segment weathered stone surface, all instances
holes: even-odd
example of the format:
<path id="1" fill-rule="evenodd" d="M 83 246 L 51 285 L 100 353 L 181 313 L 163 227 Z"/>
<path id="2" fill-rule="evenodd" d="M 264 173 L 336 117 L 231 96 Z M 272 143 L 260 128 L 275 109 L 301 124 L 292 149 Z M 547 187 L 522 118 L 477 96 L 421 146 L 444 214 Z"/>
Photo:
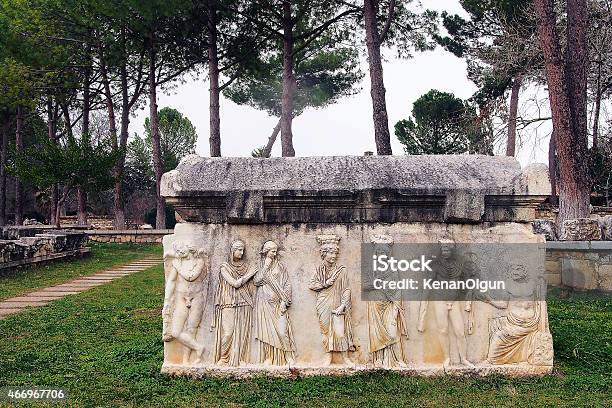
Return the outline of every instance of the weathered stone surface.
<path id="1" fill-rule="evenodd" d="M 448 222 L 464 222 L 468 223 L 479 222 L 484 214 L 485 208 L 484 195 L 474 194 L 470 191 L 460 190 L 458 191 L 451 191 L 446 194 L 446 200 L 444 216 L 444 220 Z"/>
<path id="2" fill-rule="evenodd" d="M 524 190 L 527 195 L 545 195 L 547 196 L 551 194 L 551 186 L 548 166 L 542 163 L 533 163 L 526 167 L 523 172 L 522 185 L 524 186 L 525 190 Z"/>
<path id="3" fill-rule="evenodd" d="M 582 241 L 601 240 L 602 236 L 600 226 L 597 220 L 589 218 L 577 218 L 579 219 L 568 220 L 564 221 L 562 226 L 560 239 L 566 241 Z"/>
<path id="4" fill-rule="evenodd" d="M 559 272 L 557 273 L 546 273 L 545 276 L 546 282 L 547 282 L 549 286 L 558 286 L 562 285 L 561 277 L 561 273 Z"/>
<path id="5" fill-rule="evenodd" d="M 583 259 L 563 258 L 561 262 L 561 275 L 562 285 L 581 290 L 590 290 L 598 288 L 597 273 L 597 264 L 593 261 Z"/>
<path id="6" fill-rule="evenodd" d="M 599 288 L 601 291 L 612 292 L 612 264 L 600 264 L 597 271 L 598 280 L 599 284 Z"/>
<path id="7" fill-rule="evenodd" d="M 543 234 L 547 241 L 554 241 L 557 239 L 556 226 L 554 222 L 550 220 L 542 219 L 537 219 L 532 222 L 533 230 L 534 234 Z"/>
<path id="8" fill-rule="evenodd" d="M 164 372 L 197 376 L 206 374 L 244 377 L 260 373 L 284 377 L 292 373 L 345 375 L 377 368 L 427 375 L 450 373 L 529 375 L 548 373 L 552 368 L 552 343 L 546 314 L 544 264 L 535 268 L 532 288 L 523 287 L 529 302 L 510 302 L 517 294 L 508 292 L 499 304 L 488 300 L 451 300 L 439 303 L 426 296 L 420 301 L 364 300 L 361 296 L 361 251 L 363 243 L 389 249 L 395 243 L 465 243 L 535 244 L 540 252 L 545 238 L 532 232 L 535 210 L 550 191 L 546 169 L 539 165 L 522 172 L 514 157 L 466 156 L 398 156 L 275 158 L 270 159 L 185 157 L 176 169 L 163 175 L 162 194 L 175 208 L 181 219 L 173 234 L 163 237 L 166 286 L 163 311 Z M 500 269 L 518 281 L 525 278 L 517 259 L 507 271 L 499 256 L 487 258 L 486 273 Z M 451 321 L 461 322 L 455 330 L 446 330 Z"/>
<path id="9" fill-rule="evenodd" d="M 547 192 L 540 167 L 530 167 L 528 172 L 524 173 L 515 159 L 501 156 L 458 155 L 410 156 L 353 156 L 282 158 L 202 158 L 192 154 L 184 158 L 176 169 L 165 174 L 162 179 L 161 193 L 185 221 L 245 223 L 274 222 L 400 222 L 408 221 L 459 222 L 533 220 L 537 206 Z"/>
<path id="10" fill-rule="evenodd" d="M 603 239 L 608 240 L 612 240 L 612 215 L 608 215 L 606 216 L 601 218 L 602 229 L 603 233 Z"/>
<path id="11" fill-rule="evenodd" d="M 164 311 L 165 355 L 164 372 L 180 373 L 246 376 L 262 373 L 281 376 L 290 371 L 286 367 L 262 364 L 258 356 L 257 342 L 253 335 L 249 339 L 248 355 L 239 367 L 229 367 L 216 361 L 217 329 L 210 331 L 210 322 L 217 314 L 214 300 L 221 281 L 220 268 L 227 260 L 232 244 L 237 236 L 245 243 L 245 262 L 254 267 L 258 266 L 263 243 L 272 240 L 280 243 L 280 262 L 285 265 L 292 290 L 292 298 L 288 313 L 293 329 L 292 334 L 295 344 L 295 361 L 288 366 L 300 372 L 343 375 L 374 368 L 369 337 L 368 302 L 360 300 L 360 256 L 361 244 L 380 232 L 390 236 L 397 242 L 436 242 L 448 234 L 459 242 L 542 242 L 542 238 L 532 234 L 530 224 L 503 223 L 489 228 L 478 225 L 400 223 L 390 224 L 345 225 L 329 224 L 316 226 L 296 225 L 252 225 L 183 223 L 176 226 L 175 233 L 164 238 L 166 258 L 166 280 L 180 279 L 176 268 L 185 267 L 183 272 L 196 271 L 196 261 L 188 257 L 176 259 L 173 248 L 189 247 L 202 252 L 202 268 L 195 287 L 203 290 L 186 296 L 203 303 L 192 303 L 190 313 L 197 313 L 198 319 L 186 317 L 197 330 L 190 332 L 195 338 L 191 340 L 178 329 L 173 329 L 173 308 L 179 308 L 168 299 Z M 330 241 L 329 237 L 339 237 L 340 247 L 338 262 L 346 266 L 352 302 L 351 315 L 355 351 L 349 354 L 353 363 L 346 366 L 337 362 L 327 366 L 325 349 L 321 345 L 321 335 L 317 318 L 317 294 L 310 289 L 311 280 L 321 262 L 320 243 Z M 443 374 L 460 365 L 456 352 L 451 352 L 450 368 L 442 369 L 445 358 L 439 344 L 439 334 L 433 312 L 429 313 L 422 333 L 418 331 L 419 302 L 404 302 L 404 323 L 406 330 L 406 366 L 382 366 L 386 368 L 414 374 L 434 373 Z M 501 316 L 495 307 L 483 302 L 474 302 L 475 329 L 467 336 L 467 359 L 475 364 L 476 368 L 460 367 L 464 373 L 485 373 L 489 342 L 488 319 Z M 515 372 L 530 376 L 535 366 L 548 367 L 552 364 L 552 342 L 549 335 L 540 338 L 541 342 L 531 352 L 534 362 Z M 513 365 L 494 366 L 502 372 Z M 252 326 L 248 325 L 239 331 L 253 331 Z M 465 304 L 456 305 L 463 311 Z M 550 372 L 542 367 L 541 373 Z M 191 346 L 203 349 L 190 350 Z"/>
<path id="12" fill-rule="evenodd" d="M 405 156 L 353 156 L 270 158 L 266 159 L 235 157 L 231 158 L 205 158 L 190 154 L 181 161 L 177 169 L 165 174 L 163 178 L 162 195 L 169 197 L 219 191 L 281 191 L 285 190 L 308 191 L 329 191 L 383 189 L 396 189 L 414 191 L 424 195 L 428 192 L 443 193 L 449 190 L 463 189 L 494 194 L 515 194 L 527 189 L 521 186 L 522 173 L 518 162 L 513 158 L 498 156 L 461 155 Z"/>

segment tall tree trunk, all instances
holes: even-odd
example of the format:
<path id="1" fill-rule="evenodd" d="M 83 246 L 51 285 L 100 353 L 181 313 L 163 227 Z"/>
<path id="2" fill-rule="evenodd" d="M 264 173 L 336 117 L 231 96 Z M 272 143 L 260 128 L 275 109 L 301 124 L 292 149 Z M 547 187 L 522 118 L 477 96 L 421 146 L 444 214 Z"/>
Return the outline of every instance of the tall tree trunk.
<path id="1" fill-rule="evenodd" d="M 217 34 L 216 8 L 213 1 L 208 1 L 208 31 L 209 35 L 208 56 L 209 79 L 210 83 L 209 93 L 210 101 L 209 111 L 210 121 L 210 157 L 221 157 L 220 115 L 220 100 L 219 77 L 218 55 Z"/>
<path id="2" fill-rule="evenodd" d="M 116 117 L 115 112 L 110 85 L 110 81 L 108 77 L 108 73 L 104 61 L 100 61 L 100 70 L 102 79 L 103 87 L 104 94 L 109 126 L 109 131 L 111 138 L 111 142 L 113 149 L 117 149 L 118 147 L 117 131 L 116 126 Z"/>
<path id="3" fill-rule="evenodd" d="M 119 142 L 118 149 L 121 149 L 122 153 L 119 158 L 114 173 L 115 177 L 114 200 L 114 224 L 116 229 L 125 229 L 126 225 L 124 205 L 123 178 L 125 163 L 125 150 L 127 145 L 127 141 L 129 133 L 130 113 L 130 107 L 129 103 L 127 69 L 124 63 L 120 66 L 121 106 L 122 104 Z"/>
<path id="4" fill-rule="evenodd" d="M 565 192 L 566 197 L 570 199 L 565 203 L 560 197 L 560 215 L 563 220 L 576 217 L 588 217 L 590 213 L 590 200 L 591 184 L 589 168 L 590 158 L 588 147 L 587 112 L 587 74 L 589 57 L 587 35 L 588 23 L 587 0 L 567 0 L 567 22 L 566 75 L 568 86 L 572 128 L 571 139 L 567 141 L 565 148 L 565 157 L 569 159 L 569 165 L 560 167 L 562 172 L 561 178 L 562 182 L 561 188 L 565 190 L 565 179 L 571 180 L 570 185 Z M 565 166 L 565 178 L 563 172 Z"/>
<path id="5" fill-rule="evenodd" d="M 279 121 L 276 126 L 275 126 L 263 151 L 263 157 L 268 158 L 271 156 L 271 152 L 274 144 L 280 131 L 281 125 L 281 121 L 279 118 Z"/>
<path id="6" fill-rule="evenodd" d="M 371 95 L 373 110 L 373 118 L 376 148 L 379 155 L 391 155 L 392 151 L 390 137 L 386 104 L 382 62 L 380 50 L 381 42 L 376 19 L 378 4 L 378 0 L 364 0 L 364 9 L 366 40 L 371 88 Z"/>
<path id="7" fill-rule="evenodd" d="M 601 65 L 599 68 L 599 72 L 597 80 L 596 88 L 596 97 L 595 102 L 593 123 L 592 136 L 592 144 L 593 150 L 597 150 L 598 146 L 599 121 L 600 117 L 602 93 L 601 88 Z"/>
<path id="8" fill-rule="evenodd" d="M 282 76 L 283 84 L 281 112 L 281 133 L 282 157 L 291 157 L 295 156 L 295 152 L 292 140 L 292 126 L 294 97 L 296 85 L 294 73 L 294 38 L 293 33 L 292 4 L 291 0 L 284 0 L 282 8 L 283 18 L 283 74 Z"/>
<path id="9" fill-rule="evenodd" d="M 7 186 L 6 168 L 8 144 L 9 122 L 8 114 L 4 119 L 0 130 L 0 170 L 0 226 L 5 226 L 7 221 L 6 216 L 6 208 L 7 194 L 6 190 Z"/>
<path id="10" fill-rule="evenodd" d="M 568 40 L 567 61 L 563 61 L 558 33 L 556 31 L 556 17 L 553 0 L 534 0 L 537 18 L 540 43 L 543 52 L 554 130 L 560 170 L 559 191 L 560 203 L 558 221 L 561 226 L 564 220 L 575 218 L 588 217 L 590 212 L 589 204 L 590 186 L 588 167 L 588 156 L 586 122 L 586 0 L 567 0 L 568 19 L 567 36 Z"/>
<path id="11" fill-rule="evenodd" d="M 68 102 L 64 102 L 60 104 L 60 109 L 61 109 L 65 125 L 65 130 L 67 135 L 71 138 L 74 136 L 72 126 L 71 127 L 72 122 L 71 121 L 69 109 Z"/>
<path id="12" fill-rule="evenodd" d="M 65 125 L 66 134 L 67 134 L 69 138 L 74 138 L 72 123 L 70 115 L 68 102 L 61 102 L 60 105 Z M 63 197 L 63 200 L 60 196 L 58 203 L 58 210 L 57 214 L 61 217 L 65 217 L 67 214 L 67 197 Z M 58 223 L 61 218 L 56 218 L 56 225 L 60 228 Z"/>
<path id="13" fill-rule="evenodd" d="M 61 208 L 63 208 L 65 204 L 66 200 L 67 197 L 70 192 L 70 189 L 68 185 L 65 185 L 59 195 L 58 201 L 58 205 L 56 206 L 55 223 L 56 228 L 61 228 Z"/>
<path id="14" fill-rule="evenodd" d="M 116 126 L 116 117 L 108 73 L 102 54 L 100 56 L 100 69 L 106 103 L 106 107 L 112 146 L 115 151 L 119 149 L 119 145 L 118 134 Z M 118 162 L 122 159 L 120 158 L 113 170 L 113 174 L 115 181 L 113 198 L 114 228 L 119 229 L 125 228 L 125 220 L 123 208 L 123 198 L 122 165 Z M 129 121 L 129 110 L 127 107 L 127 83 L 124 77 L 122 77 L 121 85 L 122 95 L 121 132 L 127 132 Z"/>
<path id="15" fill-rule="evenodd" d="M 55 143 L 57 142 L 56 133 L 56 113 L 55 113 L 53 100 L 51 95 L 49 95 L 47 101 L 47 123 L 48 137 L 51 141 Z M 56 224 L 56 220 L 58 205 L 58 185 L 54 184 L 51 188 L 50 201 L 50 224 Z"/>
<path id="16" fill-rule="evenodd" d="M 90 143 L 89 131 L 90 125 L 90 69 L 88 68 L 84 71 L 83 92 L 83 100 L 82 123 L 82 140 L 85 142 Z M 86 207 L 87 196 L 84 186 L 77 186 L 76 192 L 77 202 L 77 225 L 87 225 L 87 216 Z"/>
<path id="17" fill-rule="evenodd" d="M 553 131 L 550 136 L 548 155 L 549 177 L 551 185 L 551 204 L 558 205 L 558 193 L 557 189 L 558 173 L 558 166 L 556 152 L 555 135 Z"/>
<path id="18" fill-rule="evenodd" d="M 15 214 L 15 225 L 22 225 L 24 216 L 23 215 L 24 210 L 23 205 L 23 185 L 19 178 L 15 176 L 15 206 L 14 210 Z M 17 110 L 15 137 L 15 149 L 18 155 L 23 152 L 23 133 L 24 113 L 22 107 L 18 107 Z"/>
<path id="19" fill-rule="evenodd" d="M 511 93 L 509 110 L 508 131 L 506 154 L 506 156 L 515 156 L 516 152 L 516 142 L 517 120 L 519 94 L 522 83 L 522 78 L 518 75 L 514 80 L 511 89 Z"/>
<path id="20" fill-rule="evenodd" d="M 87 194 L 85 190 L 79 187 L 76 191 L 77 203 L 77 225 L 87 225 L 88 222 L 86 208 Z"/>
<path id="21" fill-rule="evenodd" d="M 160 193 L 161 179 L 163 170 L 162 168 L 160 139 L 156 92 L 156 66 L 155 62 L 156 58 L 155 51 L 152 43 L 149 54 L 149 94 L 150 116 L 150 128 L 152 143 L 153 164 L 156 182 L 156 229 L 166 229 L 165 205 L 164 200 Z"/>

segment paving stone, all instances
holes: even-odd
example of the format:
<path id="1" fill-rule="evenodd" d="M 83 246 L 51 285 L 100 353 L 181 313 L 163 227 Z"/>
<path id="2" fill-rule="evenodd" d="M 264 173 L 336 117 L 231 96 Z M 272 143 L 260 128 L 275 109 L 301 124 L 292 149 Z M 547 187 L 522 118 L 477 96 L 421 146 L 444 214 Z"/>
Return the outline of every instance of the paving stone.
<path id="1" fill-rule="evenodd" d="M 117 278 L 125 276 L 131 275 L 131 273 L 115 273 L 113 274 L 109 273 L 105 273 L 107 274 L 102 274 L 94 275 L 95 277 L 104 278 Z"/>
<path id="2" fill-rule="evenodd" d="M 17 301 L 36 302 L 44 302 L 58 299 L 64 297 L 62 296 L 38 296 L 24 295 L 26 296 L 21 296 L 8 299 L 5 301 Z"/>
<path id="3" fill-rule="evenodd" d="M 32 292 L 27 294 L 27 296 L 36 297 L 52 297 L 56 299 L 60 299 L 66 296 L 66 292 L 62 292 L 46 291 L 42 290 L 40 291 Z"/>
<path id="4" fill-rule="evenodd" d="M 79 286 L 66 284 L 66 286 L 53 286 L 49 288 L 43 289 L 43 291 L 48 290 L 55 292 L 79 292 L 81 291 L 80 287 L 85 287 L 81 285 L 79 285 Z"/>
<path id="5" fill-rule="evenodd" d="M 48 290 L 50 291 L 44 290 L 47 293 L 60 293 L 64 296 L 61 297 L 69 296 L 68 295 L 78 294 L 82 292 L 82 290 L 75 290 L 73 287 L 72 289 L 60 290 Z"/>
<path id="6" fill-rule="evenodd" d="M 15 308 L 11 309 L 0 309 L 0 316 L 4 316 L 20 312 L 25 310 L 26 309 L 18 308 Z"/>
<path id="7" fill-rule="evenodd" d="M 32 302 L 22 301 L 13 301 L 10 299 L 0 303 L 0 309 L 4 309 L 23 308 L 33 306 L 41 306 L 46 304 L 48 302 L 44 301 L 39 301 L 41 302 L 36 301 Z"/>
<path id="8" fill-rule="evenodd" d="M 89 286 L 94 287 L 92 286 L 97 286 L 113 281 L 111 280 L 78 280 L 80 281 L 75 281 L 69 282 L 70 285 L 81 286 Z"/>
<path id="9" fill-rule="evenodd" d="M 92 276 L 90 277 L 85 277 L 74 280 L 70 282 L 91 283 L 109 281 L 113 279 L 111 277 L 101 276 Z"/>

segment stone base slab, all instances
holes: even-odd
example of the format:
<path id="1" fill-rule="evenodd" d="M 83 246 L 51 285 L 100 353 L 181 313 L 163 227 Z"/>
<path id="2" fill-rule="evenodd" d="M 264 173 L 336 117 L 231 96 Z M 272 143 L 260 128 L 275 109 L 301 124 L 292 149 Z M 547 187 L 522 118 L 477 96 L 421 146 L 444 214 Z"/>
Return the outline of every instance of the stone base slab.
<path id="1" fill-rule="evenodd" d="M 393 372 L 411 376 L 435 377 L 447 375 L 461 377 L 482 377 L 490 375 L 499 375 L 510 378 L 529 377 L 538 377 L 552 374 L 553 366 L 538 366 L 527 364 L 518 364 L 496 365 L 478 364 L 473 367 L 459 366 L 444 367 L 440 366 L 435 367 L 429 366 L 414 366 L 410 365 L 404 368 L 379 368 L 369 365 L 316 367 L 303 365 L 287 366 L 273 366 L 263 367 L 259 365 L 253 365 L 237 367 L 226 367 L 207 364 L 186 366 L 184 365 L 164 364 L 161 369 L 162 373 L 171 375 L 184 376 L 195 378 L 212 377 L 245 379 L 262 376 L 280 378 L 293 378 L 319 376 L 347 376 L 371 372 Z"/>

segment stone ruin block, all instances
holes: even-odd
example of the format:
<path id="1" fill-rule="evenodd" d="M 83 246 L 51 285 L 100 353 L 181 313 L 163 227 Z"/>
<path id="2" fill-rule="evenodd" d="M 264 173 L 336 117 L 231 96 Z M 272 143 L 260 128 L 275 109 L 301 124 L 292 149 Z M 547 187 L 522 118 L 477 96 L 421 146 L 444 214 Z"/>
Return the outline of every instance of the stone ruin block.
<path id="1" fill-rule="evenodd" d="M 556 225 L 555 225 L 554 221 L 550 220 L 542 219 L 537 219 L 532 222 L 533 230 L 534 234 L 540 234 L 544 235 L 547 241 L 556 241 L 557 239 Z"/>
<path id="2" fill-rule="evenodd" d="M 603 239 L 608 240 L 612 240 L 612 215 L 608 215 L 606 216 L 601 218 L 601 224 L 603 236 Z"/>
<path id="3" fill-rule="evenodd" d="M 49 232 L 56 227 L 49 225 L 33 225 L 27 226 L 23 226 L 7 226 L 1 227 L 1 238 L 7 240 L 17 240 L 24 237 L 32 237 L 37 234 Z"/>
<path id="4" fill-rule="evenodd" d="M 9 240 L 0 240 L 0 269 L 4 269 L 4 267 L 13 267 L 7 263 L 18 261 L 25 261 L 21 264 L 26 264 L 30 261 L 40 260 L 51 256 L 82 249 L 84 248 L 88 240 L 87 235 L 83 232 L 78 232 L 33 228 L 10 227 L 3 230 L 4 235 L 20 238 Z M 45 233 L 40 233 L 40 231 L 45 231 Z"/>
<path id="5" fill-rule="evenodd" d="M 534 234 L 531 225 L 537 208 L 549 194 L 548 173 L 540 166 L 522 171 L 515 158 L 471 155 L 443 156 L 386 156 L 275 158 L 203 158 L 193 155 L 184 158 L 176 169 L 163 175 L 161 193 L 181 218 L 172 235 L 163 237 L 166 287 L 163 312 L 164 373 L 244 377 L 254 375 L 286 376 L 326 374 L 343 375 L 374 369 L 394 370 L 409 374 L 434 375 L 449 373 L 482 375 L 496 373 L 514 376 L 550 374 L 553 360 L 552 338 L 548 328 L 543 265 L 532 272 L 535 277 L 526 307 L 519 312 L 514 301 L 496 302 L 463 298 L 435 302 L 422 293 L 422 301 L 386 300 L 363 300 L 361 260 L 363 247 L 379 246 L 391 254 L 400 243 L 426 243 L 454 247 L 455 243 L 487 243 L 536 245 L 544 260 L 544 236 Z M 490 259 L 511 276 L 522 259 L 514 259 L 507 266 L 494 257 Z M 449 334 L 444 329 L 452 315 L 465 326 Z M 456 269 L 466 273 L 469 262 Z"/>
<path id="6" fill-rule="evenodd" d="M 561 227 L 561 233 L 560 240 L 567 241 L 583 241 L 602 240 L 602 232 L 598 220 L 590 218 L 578 218 L 564 221 Z"/>
<path id="7" fill-rule="evenodd" d="M 6 240 L 0 240 L 0 262 L 9 262 L 17 260 L 23 259 L 24 255 L 23 247 L 16 246 L 14 241 Z"/>

